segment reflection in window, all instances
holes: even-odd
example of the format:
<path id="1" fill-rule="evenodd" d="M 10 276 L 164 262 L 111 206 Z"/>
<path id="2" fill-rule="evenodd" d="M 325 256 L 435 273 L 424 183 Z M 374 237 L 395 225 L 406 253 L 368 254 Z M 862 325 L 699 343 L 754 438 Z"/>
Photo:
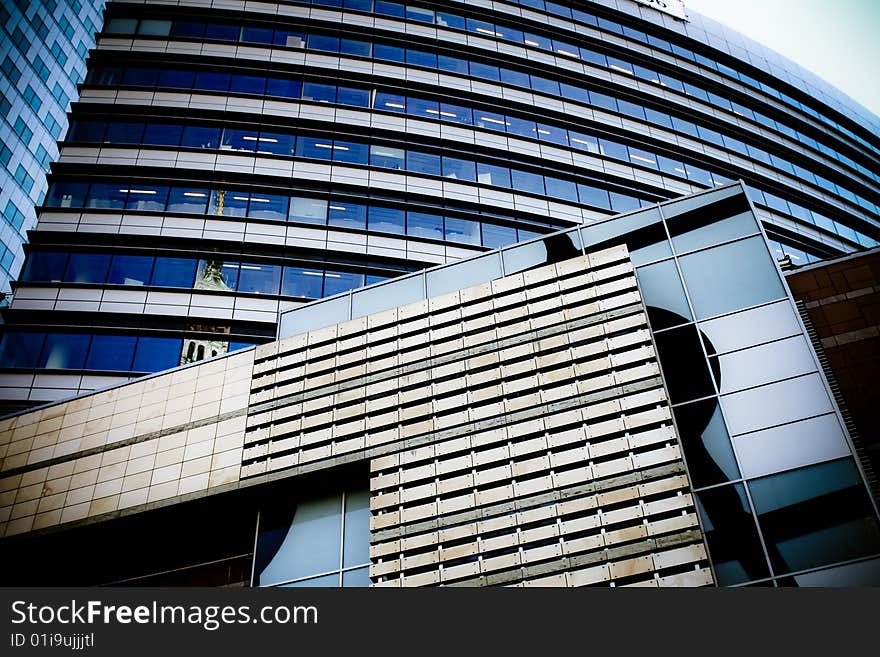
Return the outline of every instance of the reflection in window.
<path id="1" fill-rule="evenodd" d="M 692 325 L 659 332 L 654 335 L 658 353 L 663 371 L 665 382 L 669 391 L 671 402 L 677 403 L 709 396 L 715 394 L 711 376 L 696 329 Z"/>
<path id="2" fill-rule="evenodd" d="M 718 585 L 726 586 L 763 578 L 769 576 L 769 572 L 756 529 L 753 516 L 742 484 L 735 484 L 697 493 L 697 507 L 700 514 Z"/>
<path id="3" fill-rule="evenodd" d="M 876 517 L 864 486 L 853 462 L 849 458 L 750 481 L 749 487 L 774 570 L 778 573 L 796 571 L 853 559 L 877 552 L 880 547 L 880 533 Z"/>
<path id="4" fill-rule="evenodd" d="M 717 398 L 676 407 L 674 411 L 677 426 L 693 485 L 698 488 L 737 479 L 740 477 L 730 440 Z"/>
<path id="5" fill-rule="evenodd" d="M 81 369 L 84 365 L 89 346 L 91 336 L 82 334 L 47 334 L 42 354 L 37 366 L 49 369 Z"/>
<path id="6" fill-rule="evenodd" d="M 318 587 L 369 586 L 369 492 L 355 489 L 305 500 L 297 503 L 292 513 L 279 505 L 261 512 L 255 559 L 255 586 L 295 586 Z"/>
<path id="7" fill-rule="evenodd" d="M 645 303 L 652 328 L 656 330 L 667 328 L 688 322 L 692 319 L 683 288 L 675 263 L 671 259 L 655 264 L 638 268 L 637 275 L 642 296 Z"/>

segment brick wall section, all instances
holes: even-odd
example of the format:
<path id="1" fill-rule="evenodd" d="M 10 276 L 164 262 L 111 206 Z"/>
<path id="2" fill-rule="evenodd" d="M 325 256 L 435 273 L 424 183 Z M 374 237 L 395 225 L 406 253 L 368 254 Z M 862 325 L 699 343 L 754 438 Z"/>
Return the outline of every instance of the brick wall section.
<path id="1" fill-rule="evenodd" d="M 787 273 L 786 278 L 795 299 L 803 301 L 826 353 L 874 472 L 880 473 L 880 388 L 877 384 L 877 374 L 880 370 L 880 249 L 875 249 L 862 255 L 844 258 L 827 264 Z"/>

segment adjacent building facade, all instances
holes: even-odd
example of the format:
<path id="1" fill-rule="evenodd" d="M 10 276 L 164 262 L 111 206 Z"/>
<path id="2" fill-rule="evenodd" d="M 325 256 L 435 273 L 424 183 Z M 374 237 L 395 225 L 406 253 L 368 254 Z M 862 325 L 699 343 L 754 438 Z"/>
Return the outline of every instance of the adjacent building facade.
<path id="1" fill-rule="evenodd" d="M 15 584 L 209 584 L 271 586 L 846 586 L 880 584 L 880 526 L 857 450 L 744 186 L 735 184 L 333 296 L 289 311 L 280 319 L 280 339 L 0 420 L 0 548 L 4 582 Z"/>
<path id="2" fill-rule="evenodd" d="M 793 64 L 696 14 L 687 20 L 629 0 L 594 2 L 397 2 L 353 0 L 206 3 L 196 0 L 110 2 L 42 207 L 0 341 L 0 393 L 6 410 L 21 409 L 275 339 L 280 313 L 307 302 L 653 204 L 743 179 L 777 258 L 787 254 L 797 265 L 877 246 L 880 157 L 877 119 Z"/>
<path id="3" fill-rule="evenodd" d="M 23 244 L 27 233 L 36 223 L 35 207 L 42 204 L 47 190 L 46 174 L 52 162 L 58 159 L 58 141 L 63 138 L 68 126 L 67 113 L 86 72 L 85 60 L 101 25 L 104 0 L 18 0 L 0 5 L 0 154 L 0 210 L 3 220 L 0 224 L 0 293 L 7 294 L 11 291 L 10 282 L 18 277 L 24 258 Z"/>

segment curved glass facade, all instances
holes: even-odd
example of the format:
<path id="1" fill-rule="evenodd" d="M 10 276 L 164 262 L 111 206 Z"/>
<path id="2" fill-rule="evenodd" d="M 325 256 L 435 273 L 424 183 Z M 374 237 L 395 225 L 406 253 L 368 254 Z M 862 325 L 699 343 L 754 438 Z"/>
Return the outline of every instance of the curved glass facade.
<path id="1" fill-rule="evenodd" d="M 173 6 L 111 2 L 44 202 L 11 310 L 0 352 L 15 354 L 16 372 L 66 377 L 63 387 L 29 388 L 23 403 L 56 398 L 150 369 L 149 363 L 187 362 L 187 353 L 210 353 L 266 341 L 275 335 L 279 313 L 305 302 L 585 223 L 743 179 L 777 256 L 798 265 L 880 244 L 880 121 L 791 62 L 695 14 L 684 22 L 628 0 L 593 2 L 498 1 L 412 2 L 329 0 L 264 2 L 240 11 L 203 7 L 201 2 L 182 0 Z M 62 357 L 53 355 L 59 336 L 77 336 L 77 346 Z M 125 358 L 102 356 L 113 340 L 125 342 Z M 138 358 L 141 349 L 161 351 L 162 358 Z M 656 289 L 667 291 L 658 268 Z"/>

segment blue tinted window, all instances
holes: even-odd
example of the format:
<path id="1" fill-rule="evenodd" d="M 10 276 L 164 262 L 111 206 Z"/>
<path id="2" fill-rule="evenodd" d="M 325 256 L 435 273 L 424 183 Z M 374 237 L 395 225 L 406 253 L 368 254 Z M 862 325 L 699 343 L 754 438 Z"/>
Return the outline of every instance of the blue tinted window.
<path id="1" fill-rule="evenodd" d="M 338 141 L 333 142 L 332 156 L 334 161 L 338 161 L 356 164 L 368 164 L 369 160 L 369 148 L 366 144 Z"/>
<path id="2" fill-rule="evenodd" d="M 216 24 L 207 24 L 205 36 L 208 39 L 212 39 L 228 41 L 237 41 L 239 38 L 240 29 L 238 25 Z"/>
<path id="3" fill-rule="evenodd" d="M 8 331 L 0 339 L 0 362 L 5 367 L 13 367 L 29 368 L 36 367 L 40 354 L 45 335 L 41 333 L 25 333 Z"/>
<path id="4" fill-rule="evenodd" d="M 466 75 L 468 72 L 468 64 L 467 60 L 443 55 L 438 55 L 438 68 L 442 71 L 457 73 Z"/>
<path id="5" fill-rule="evenodd" d="M 629 161 L 629 153 L 626 145 L 603 139 L 599 141 L 602 154 L 611 158 L 622 161 Z"/>
<path id="6" fill-rule="evenodd" d="M 145 285 L 149 282 L 154 260 L 151 256 L 117 255 L 112 258 L 107 280 L 107 284 L 130 285 Z"/>
<path id="7" fill-rule="evenodd" d="M 428 118 L 439 118 L 439 105 L 437 101 L 414 98 L 409 98 L 407 104 L 407 112 L 412 115 Z"/>
<path id="8" fill-rule="evenodd" d="M 516 230 L 512 227 L 483 223 L 482 228 L 482 241 L 483 245 L 491 248 L 499 248 L 516 242 Z"/>
<path id="9" fill-rule="evenodd" d="M 220 136 L 221 132 L 220 128 L 215 128 L 196 126 L 187 126 L 184 128 L 181 144 L 182 147 L 214 149 L 218 148 L 220 141 Z"/>
<path id="10" fill-rule="evenodd" d="M 355 273 L 346 272 L 326 271 L 324 278 L 324 285 L 323 296 L 330 296 L 350 290 L 364 286 L 364 275 Z"/>
<path id="11" fill-rule="evenodd" d="M 28 255 L 27 260 L 22 273 L 21 280 L 26 281 L 37 281 L 46 282 L 61 281 L 64 274 L 67 262 L 67 254 L 61 253 L 34 252 Z"/>
<path id="12" fill-rule="evenodd" d="M 278 294 L 279 292 L 281 273 L 281 267 L 276 265 L 259 264 L 259 265 L 250 264 L 241 266 L 239 277 L 238 291 L 247 293 L 270 294 Z"/>
<path id="13" fill-rule="evenodd" d="M 436 24 L 440 26 L 455 29 L 465 29 L 465 19 L 460 16 L 438 11 L 435 15 Z"/>
<path id="14" fill-rule="evenodd" d="M 556 96 L 560 95 L 559 83 L 554 80 L 550 80 L 542 77 L 531 75 L 530 78 L 532 90 Z"/>
<path id="15" fill-rule="evenodd" d="M 308 35 L 308 48 L 312 50 L 331 52 L 339 52 L 340 45 L 340 41 L 339 37 L 334 37 L 315 34 Z"/>
<path id="16" fill-rule="evenodd" d="M 446 103 L 441 103 L 440 108 L 440 116 L 441 120 L 448 121 L 470 125 L 472 122 L 472 112 L 470 108 L 463 107 Z"/>
<path id="17" fill-rule="evenodd" d="M 151 281 L 151 285 L 164 287 L 173 287 L 192 288 L 195 281 L 196 266 L 197 264 L 195 260 L 188 258 L 176 258 L 158 257 L 156 261 Z"/>
<path id="18" fill-rule="evenodd" d="M 442 156 L 442 176 L 455 179 L 476 182 L 476 171 L 474 162 L 457 158 Z"/>
<path id="19" fill-rule="evenodd" d="M 211 194 L 208 213 L 222 216 L 243 217 L 247 216 L 247 209 L 250 193 L 234 190 L 214 190 Z"/>
<path id="20" fill-rule="evenodd" d="M 144 124 L 139 122 L 110 122 L 107 126 L 107 131 L 105 139 L 108 143 L 141 144 L 144 131 Z"/>
<path id="21" fill-rule="evenodd" d="M 148 211 L 163 211 L 166 206 L 169 190 L 167 187 L 161 187 L 146 185 L 132 185 L 127 188 L 128 192 L 127 200 L 125 205 L 126 209 Z"/>
<path id="22" fill-rule="evenodd" d="M 242 42 L 252 43 L 267 44 L 273 43 L 273 30 L 270 28 L 264 28 L 249 26 L 244 26 L 242 29 L 240 38 Z"/>
<path id="23" fill-rule="evenodd" d="M 376 43 L 373 48 L 373 54 L 375 59 L 401 63 L 405 63 L 405 49 L 401 47 L 392 46 Z"/>
<path id="24" fill-rule="evenodd" d="M 332 85 L 307 82 L 303 84 L 302 97 L 303 100 L 318 102 L 332 103 L 336 103 L 337 90 L 336 86 Z"/>
<path id="25" fill-rule="evenodd" d="M 305 33 L 283 29 L 276 29 L 274 36 L 274 44 L 282 47 L 301 48 L 305 48 Z"/>
<path id="26" fill-rule="evenodd" d="M 145 145 L 171 146 L 176 147 L 180 145 L 183 130 L 183 126 L 177 125 L 151 123 L 146 125 L 143 141 Z"/>
<path id="27" fill-rule="evenodd" d="M 591 90 L 589 92 L 590 104 L 595 106 L 613 111 L 617 111 L 617 100 L 610 96 Z"/>
<path id="28" fill-rule="evenodd" d="M 601 189 L 591 186 L 583 184 L 578 184 L 578 194 L 580 203 L 608 210 L 611 209 L 609 194 L 607 190 Z"/>
<path id="29" fill-rule="evenodd" d="M 151 87 L 156 85 L 158 74 L 157 70 L 135 67 L 125 68 L 123 75 L 123 84 L 142 87 Z"/>
<path id="30" fill-rule="evenodd" d="M 331 160 L 333 148 L 332 140 L 319 138 L 307 137 L 301 137 L 297 140 L 296 147 L 296 155 L 300 157 Z"/>
<path id="31" fill-rule="evenodd" d="M 221 148 L 225 150 L 234 150 L 255 151 L 258 137 L 256 130 L 245 130 L 224 128 L 221 143 Z"/>
<path id="32" fill-rule="evenodd" d="M 637 209 L 640 207 L 639 199 L 615 192 L 611 192 L 610 195 L 611 203 L 611 207 L 613 211 L 620 213 L 626 212 Z"/>
<path id="33" fill-rule="evenodd" d="M 381 0 L 376 0 L 375 5 L 375 13 L 397 17 L 405 17 L 405 8 L 403 4 Z"/>
<path id="34" fill-rule="evenodd" d="M 214 91 L 221 91 L 226 92 L 229 88 L 230 78 L 229 74 L 206 71 L 201 71 L 196 74 L 194 88 L 201 90 Z"/>
<path id="35" fill-rule="evenodd" d="M 449 241 L 475 245 L 480 245 L 481 241 L 480 234 L 480 223 L 471 220 L 445 217 L 445 238 Z"/>
<path id="36" fill-rule="evenodd" d="M 513 189 L 523 192 L 544 195 L 545 192 L 543 176 L 518 170 L 512 170 L 511 173 Z"/>
<path id="37" fill-rule="evenodd" d="M 92 370 L 123 371 L 130 371 L 137 337 L 131 336 L 107 335 L 95 335 L 92 339 L 91 347 L 85 367 Z"/>
<path id="38" fill-rule="evenodd" d="M 125 186 L 118 184 L 92 184 L 90 188 L 88 200 L 85 206 L 89 208 L 112 209 L 120 209 L 124 207 L 126 196 Z"/>
<path id="39" fill-rule="evenodd" d="M 440 156 L 432 154 L 423 153 L 412 151 L 407 151 L 407 170 L 411 172 L 432 175 L 441 175 L 441 171 Z"/>
<path id="40" fill-rule="evenodd" d="M 507 117 L 506 120 L 507 133 L 530 138 L 536 138 L 537 134 L 537 127 L 535 122 L 515 117 Z"/>
<path id="41" fill-rule="evenodd" d="M 47 334 L 38 366 L 50 369 L 79 369 L 83 368 L 88 350 L 91 336 L 82 334 Z"/>
<path id="42" fill-rule="evenodd" d="M 511 188 L 511 181 L 510 170 L 506 167 L 488 164 L 481 162 L 477 162 L 477 181 L 482 184 L 492 185 L 507 188 Z"/>
<path id="43" fill-rule="evenodd" d="M 98 143 L 103 141 L 106 128 L 106 123 L 102 121 L 77 121 L 72 123 L 71 127 L 68 134 L 69 141 L 76 141 Z"/>
<path id="44" fill-rule="evenodd" d="M 323 281 L 323 272 L 319 270 L 296 268 L 298 267 L 284 267 L 282 283 L 281 294 L 287 296 L 314 298 L 320 298 L 322 295 Z"/>
<path id="45" fill-rule="evenodd" d="M 411 236 L 441 240 L 443 239 L 443 220 L 441 216 L 425 213 L 411 211 L 407 213 L 407 234 Z"/>
<path id="46" fill-rule="evenodd" d="M 341 40 L 340 51 L 342 54 L 367 57 L 371 57 L 372 45 L 370 42 L 352 39 L 342 38 Z"/>
<path id="47" fill-rule="evenodd" d="M 398 112 L 405 112 L 407 99 L 401 95 L 382 92 L 377 92 L 375 97 L 374 104 L 374 109 Z"/>
<path id="48" fill-rule="evenodd" d="M 333 226 L 350 228 L 362 230 L 366 228 L 366 207 L 363 205 L 331 200 L 329 207 L 329 224 Z"/>
<path id="49" fill-rule="evenodd" d="M 264 77 L 245 75 L 233 75 L 231 78 L 230 90 L 234 93 L 264 95 L 266 87 L 266 80 Z"/>
<path id="50" fill-rule="evenodd" d="M 294 221 L 323 225 L 327 223 L 327 200 L 307 198 L 298 198 L 296 197 L 291 199 L 289 220 Z"/>
<path id="51" fill-rule="evenodd" d="M 437 68 L 437 54 L 411 49 L 407 49 L 406 54 L 406 64 L 420 66 L 431 68 Z"/>
<path id="52" fill-rule="evenodd" d="M 371 91 L 368 89 L 345 87 L 339 87 L 337 91 L 337 103 L 344 105 L 360 107 L 370 107 Z"/>
<path id="53" fill-rule="evenodd" d="M 148 372 L 155 372 L 174 367 L 179 365 L 182 347 L 182 339 L 154 337 L 139 337 L 137 344 L 132 369 L 133 371 Z"/>
<path id="54" fill-rule="evenodd" d="M 527 89 L 530 88 L 531 84 L 528 74 L 502 67 L 500 70 L 500 81 L 506 84 Z"/>
<path id="55" fill-rule="evenodd" d="M 289 197 L 285 196 L 265 194 L 254 192 L 250 197 L 248 216 L 252 218 L 279 220 L 283 221 L 287 219 Z"/>
<path id="56" fill-rule="evenodd" d="M 302 86 L 301 82 L 297 80 L 274 78 L 269 77 L 267 81 L 266 95 L 275 97 L 290 98 L 300 98 Z"/>
<path id="57" fill-rule="evenodd" d="M 537 135 L 540 140 L 562 145 L 568 145 L 567 131 L 556 127 L 545 124 L 538 124 L 536 129 Z"/>
<path id="58" fill-rule="evenodd" d="M 401 149 L 375 145 L 372 145 L 370 149 L 370 165 L 375 166 L 389 168 L 400 170 L 404 170 L 405 166 L 405 151 Z"/>
<path id="59" fill-rule="evenodd" d="M 191 71 L 174 70 L 168 69 L 164 69 L 159 72 L 158 86 L 179 89 L 192 89 L 195 78 L 195 73 Z"/>
<path id="60" fill-rule="evenodd" d="M 500 81 L 500 73 L 498 67 L 477 62 L 470 62 L 470 74 L 475 77 L 492 81 Z"/>
<path id="61" fill-rule="evenodd" d="M 549 176 L 545 177 L 546 193 L 550 197 L 572 202 L 578 202 L 578 196 L 576 184 L 574 182 L 557 179 Z"/>
<path id="62" fill-rule="evenodd" d="M 399 234 L 405 234 L 405 212 L 402 210 L 377 206 L 370 206 L 368 213 L 368 226 L 370 231 L 385 232 Z"/>
<path id="63" fill-rule="evenodd" d="M 295 137 L 289 134 L 261 132 L 257 141 L 256 151 L 260 153 L 267 153 L 285 156 L 292 156 L 295 151 Z"/>
<path id="64" fill-rule="evenodd" d="M 171 34 L 172 36 L 188 38 L 204 38 L 206 26 L 204 23 L 176 20 L 172 23 Z"/>
<path id="65" fill-rule="evenodd" d="M 208 190 L 176 187 L 171 189 L 167 208 L 167 212 L 197 213 L 205 213 L 209 194 Z"/>

